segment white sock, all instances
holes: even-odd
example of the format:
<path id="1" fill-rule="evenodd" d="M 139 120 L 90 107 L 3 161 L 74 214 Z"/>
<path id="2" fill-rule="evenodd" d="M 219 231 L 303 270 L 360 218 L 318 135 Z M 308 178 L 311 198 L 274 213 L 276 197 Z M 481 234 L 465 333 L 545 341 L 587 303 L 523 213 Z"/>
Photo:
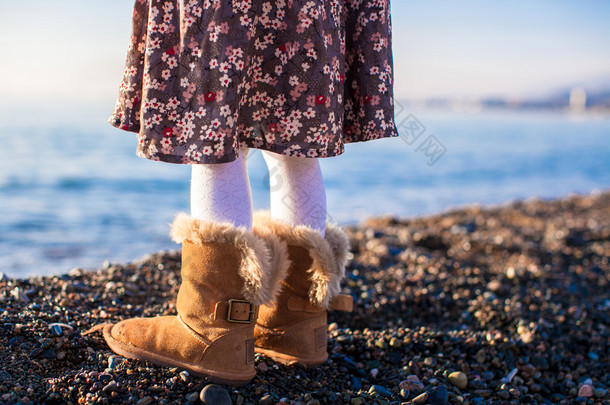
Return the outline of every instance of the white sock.
<path id="1" fill-rule="evenodd" d="M 262 151 L 264 159 L 268 167 L 270 180 L 270 201 L 272 218 L 283 221 L 293 226 L 300 225 L 307 225 L 324 235 L 326 220 L 326 194 L 321 171 L 318 160 L 314 158 L 308 158 L 288 156 L 266 151 Z"/>
<path id="2" fill-rule="evenodd" d="M 248 175 L 246 161 L 248 148 L 241 148 L 239 157 L 233 162 L 217 164 L 202 164 L 192 165 L 191 192 L 191 215 L 195 218 L 207 221 L 218 222 L 230 222 L 237 226 L 244 226 L 247 230 L 252 230 L 252 216 L 253 212 L 252 197 Z"/>

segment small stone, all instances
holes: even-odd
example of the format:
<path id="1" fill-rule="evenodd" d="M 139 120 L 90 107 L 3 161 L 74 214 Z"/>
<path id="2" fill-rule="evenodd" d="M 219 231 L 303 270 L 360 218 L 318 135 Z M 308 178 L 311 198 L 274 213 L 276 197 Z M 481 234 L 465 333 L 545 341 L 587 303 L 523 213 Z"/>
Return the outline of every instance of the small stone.
<path id="1" fill-rule="evenodd" d="M 406 380 L 404 380 L 399 383 L 399 388 L 414 392 L 416 393 L 421 391 L 424 389 L 424 385 L 418 381 Z"/>
<path id="2" fill-rule="evenodd" d="M 499 390 L 497 394 L 500 398 L 504 399 L 508 399 L 510 397 L 510 393 L 508 391 L 504 390 Z"/>
<path id="3" fill-rule="evenodd" d="M 426 392 L 423 393 L 414 398 L 413 399 L 412 401 L 414 404 L 421 405 L 425 404 L 428 400 L 428 393 Z"/>
<path id="4" fill-rule="evenodd" d="M 256 367 L 258 371 L 263 372 L 263 373 L 268 371 L 268 366 L 265 362 L 261 361 Z"/>
<path id="5" fill-rule="evenodd" d="M 489 397 L 491 395 L 491 391 L 489 390 L 475 390 L 474 393 L 476 395 L 485 398 Z"/>
<path id="6" fill-rule="evenodd" d="M 111 355 L 108 359 L 108 368 L 113 369 L 114 369 L 118 366 L 126 361 L 127 360 L 123 357 L 115 355 Z"/>
<path id="7" fill-rule="evenodd" d="M 217 385 L 213 384 L 209 384 L 201 390 L 199 397 L 203 404 L 212 405 L 232 405 L 231 399 L 227 391 L 221 387 Z"/>
<path id="8" fill-rule="evenodd" d="M 501 382 L 506 383 L 510 383 L 519 370 L 516 367 L 512 369 L 507 376 L 502 378 L 501 381 Z"/>
<path id="9" fill-rule="evenodd" d="M 29 356 L 30 357 L 32 358 L 37 357 L 43 352 L 43 349 L 39 347 L 37 347 L 30 351 Z"/>
<path id="10" fill-rule="evenodd" d="M 418 376 L 413 374 L 406 376 L 406 380 L 411 381 L 420 382 L 420 380 Z"/>
<path id="11" fill-rule="evenodd" d="M 455 371 L 457 372 L 452 372 L 448 377 L 452 384 L 453 384 L 462 390 L 466 388 L 468 384 L 468 379 L 465 373 L 464 373 L 460 371 Z"/>
<path id="12" fill-rule="evenodd" d="M 509 391 L 510 394 L 515 397 L 518 398 L 521 394 L 519 390 L 515 388 L 511 388 Z"/>
<path id="13" fill-rule="evenodd" d="M 4 370 L 0 370 L 0 382 L 5 381 L 7 381 L 11 379 L 12 378 L 10 374 L 6 371 Z"/>
<path id="14" fill-rule="evenodd" d="M 602 388 L 598 388 L 594 390 L 594 396 L 597 398 L 604 398 L 607 394 L 607 390 L 606 390 Z"/>
<path id="15" fill-rule="evenodd" d="M 487 389 L 487 387 L 486 383 L 479 379 L 476 379 L 476 378 L 468 382 L 471 389 Z"/>
<path id="16" fill-rule="evenodd" d="M 360 397 L 356 397 L 351 399 L 350 402 L 351 405 L 361 405 L 365 403 L 365 399 Z"/>
<path id="17" fill-rule="evenodd" d="M 15 336 L 15 337 L 10 338 L 8 342 L 9 346 L 15 346 L 20 345 L 23 341 L 24 340 L 23 336 Z"/>
<path id="18" fill-rule="evenodd" d="M 198 402 L 199 398 L 199 392 L 194 391 L 196 392 L 192 392 L 186 395 L 185 398 L 188 401 L 186 402 L 193 403 Z"/>
<path id="19" fill-rule="evenodd" d="M 103 387 L 102 390 L 103 392 L 107 394 L 111 394 L 113 392 L 117 392 L 121 390 L 116 382 L 110 382 L 110 383 Z"/>
<path id="20" fill-rule="evenodd" d="M 152 397 L 148 396 L 145 397 L 136 402 L 136 405 L 151 405 L 153 402 L 154 401 Z"/>
<path id="21" fill-rule="evenodd" d="M 272 396 L 268 394 L 264 396 L 258 401 L 258 405 L 272 405 L 274 404 L 274 400 Z M 230 405 L 230 402 L 229 403 Z"/>
<path id="22" fill-rule="evenodd" d="M 61 335 L 63 332 L 63 330 L 61 326 L 57 324 L 51 324 L 50 327 L 51 333 L 55 336 L 61 336 Z"/>
<path id="23" fill-rule="evenodd" d="M 394 394 L 391 394 L 393 393 L 383 386 L 379 385 L 372 385 L 369 390 L 370 395 L 371 394 L 376 394 L 385 397 L 390 397 Z"/>
<path id="24" fill-rule="evenodd" d="M 189 375 L 188 371 L 183 371 L 179 373 L 179 377 L 180 377 L 182 381 L 187 382 L 191 381 L 190 380 L 190 373 Z"/>
<path id="25" fill-rule="evenodd" d="M 501 288 L 502 284 L 501 283 L 498 279 L 494 279 L 487 284 L 487 289 L 491 290 L 489 291 L 498 292 Z"/>
<path id="26" fill-rule="evenodd" d="M 43 357 L 47 359 L 53 359 L 57 356 L 56 355 L 54 350 L 49 348 L 49 349 L 44 350 L 42 353 Z"/>
<path id="27" fill-rule="evenodd" d="M 584 397 L 588 398 L 593 396 L 594 395 L 594 391 L 592 386 L 589 384 L 583 384 L 578 391 L 578 396 L 580 397 Z"/>
<path id="28" fill-rule="evenodd" d="M 390 347 L 395 348 L 399 348 L 402 346 L 402 342 L 398 339 L 396 337 L 392 337 L 390 340 L 390 344 L 389 342 Z"/>
<path id="29" fill-rule="evenodd" d="M 434 405 L 444 405 L 448 403 L 448 391 L 446 385 L 440 385 L 430 389 L 428 396 L 428 400 L 429 404 Z"/>
<path id="30" fill-rule="evenodd" d="M 475 357 L 478 363 L 484 363 L 486 359 L 486 353 L 485 349 L 481 349 L 476 353 Z"/>
<path id="31" fill-rule="evenodd" d="M 312 399 L 310 400 L 305 404 L 308 405 L 320 405 L 320 402 L 316 399 Z"/>
<path id="32" fill-rule="evenodd" d="M 377 378 L 377 376 L 379 372 L 380 371 L 376 368 L 373 368 L 370 372 L 371 375 L 373 379 Z"/>
<path id="33" fill-rule="evenodd" d="M 109 382 L 112 378 L 112 375 L 108 373 L 103 373 L 98 376 L 98 380 L 103 383 Z"/>

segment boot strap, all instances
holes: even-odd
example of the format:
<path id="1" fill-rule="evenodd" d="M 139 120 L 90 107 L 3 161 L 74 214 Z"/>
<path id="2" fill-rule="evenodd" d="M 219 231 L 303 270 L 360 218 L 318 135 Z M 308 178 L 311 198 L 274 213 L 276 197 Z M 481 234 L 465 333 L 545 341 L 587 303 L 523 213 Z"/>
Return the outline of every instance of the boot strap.
<path id="1" fill-rule="evenodd" d="M 223 301 L 217 302 L 215 309 L 214 320 L 225 320 L 234 323 L 242 323 L 249 324 L 254 322 L 256 318 L 258 308 L 248 301 L 240 299 L 230 299 L 227 301 Z"/>
<path id="2" fill-rule="evenodd" d="M 344 294 L 339 294 L 332 299 L 331 304 L 331 311 L 353 312 L 353 296 Z"/>

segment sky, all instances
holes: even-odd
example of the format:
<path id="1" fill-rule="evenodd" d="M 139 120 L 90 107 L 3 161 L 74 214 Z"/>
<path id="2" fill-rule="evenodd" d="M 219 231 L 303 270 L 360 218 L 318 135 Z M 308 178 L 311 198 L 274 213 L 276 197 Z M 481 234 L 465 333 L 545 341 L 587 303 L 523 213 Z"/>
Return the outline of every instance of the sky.
<path id="1" fill-rule="evenodd" d="M 392 13 L 395 84 L 394 94 L 397 98 L 422 99 L 433 97 L 525 96 L 545 93 L 557 88 L 582 83 L 598 85 L 605 80 L 610 84 L 610 1 L 596 0 L 569 1 L 563 0 L 465 0 L 461 1 L 435 0 L 418 1 L 394 0 L 391 5 Z M 54 2 L 38 0 L 22 1 L 0 0 L 0 44 L 2 51 L 0 66 L 0 105 L 17 109 L 52 103 L 57 108 L 79 105 L 113 105 L 123 70 L 130 29 L 133 0 L 107 0 L 96 2 L 77 0 Z"/>

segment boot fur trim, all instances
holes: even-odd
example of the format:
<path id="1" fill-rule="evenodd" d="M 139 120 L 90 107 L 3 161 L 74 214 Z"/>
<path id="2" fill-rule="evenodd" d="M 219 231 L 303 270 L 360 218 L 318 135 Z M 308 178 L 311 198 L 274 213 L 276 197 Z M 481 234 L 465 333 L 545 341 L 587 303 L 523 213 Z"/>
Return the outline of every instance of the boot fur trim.
<path id="1" fill-rule="evenodd" d="M 271 253 L 271 291 L 272 293 L 271 300 L 268 304 L 274 305 L 281 290 L 281 283 L 286 277 L 291 263 L 288 254 L 287 243 L 275 234 L 268 227 L 253 225 L 253 233 L 265 241 Z"/>
<path id="2" fill-rule="evenodd" d="M 327 222 L 324 237 L 319 232 L 308 226 L 304 225 L 292 226 L 284 222 L 272 219 L 268 211 L 262 211 L 254 213 L 254 233 L 262 232 L 275 234 L 289 245 L 300 246 L 307 249 L 313 261 L 312 267 L 309 271 L 312 284 L 309 291 L 309 299 L 315 305 L 329 309 L 332 298 L 340 293 L 340 283 L 345 274 L 345 268 L 349 246 L 349 241 L 344 231 L 336 225 Z"/>
<path id="3" fill-rule="evenodd" d="M 196 219 L 185 213 L 179 213 L 171 225 L 170 235 L 173 241 L 180 243 L 187 241 L 200 244 L 214 242 L 231 244 L 240 250 L 242 259 L 238 273 L 244 281 L 242 291 L 243 297 L 255 305 L 261 305 L 271 301 L 277 293 L 273 291 L 274 278 L 271 254 L 266 242 L 243 227 L 236 227 L 232 224 L 227 222 L 213 222 Z"/>

